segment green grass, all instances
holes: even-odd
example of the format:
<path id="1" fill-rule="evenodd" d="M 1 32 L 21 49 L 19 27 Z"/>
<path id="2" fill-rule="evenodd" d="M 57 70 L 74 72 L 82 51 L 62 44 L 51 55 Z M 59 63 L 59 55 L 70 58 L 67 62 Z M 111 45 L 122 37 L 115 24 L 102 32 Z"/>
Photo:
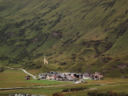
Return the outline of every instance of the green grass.
<path id="1" fill-rule="evenodd" d="M 100 92 L 114 91 L 115 92 L 122 92 L 127 93 L 128 91 L 127 86 L 128 88 L 128 79 L 114 78 L 105 78 L 104 80 L 96 81 L 91 80 L 87 81 L 87 83 L 78 84 L 74 84 L 71 82 L 52 81 L 46 80 L 25 80 L 24 77 L 25 76 L 27 75 L 22 72 L 23 71 L 15 70 L 5 70 L 4 72 L 0 73 L 0 88 L 4 88 L 21 87 L 31 87 L 44 86 L 44 88 L 27 89 L 17 90 L 10 90 L 0 91 L 0 94 L 4 94 L 17 93 L 22 93 L 39 94 L 45 94 L 49 96 L 53 96 L 51 95 L 58 92 L 60 92 L 64 89 L 76 88 L 85 87 L 88 89 L 86 91 L 86 89 L 82 91 L 70 92 L 63 93 L 64 95 L 65 96 L 81 96 L 86 95 L 88 91 L 91 91 L 90 88 L 93 88 Z M 34 73 L 39 72 L 36 70 L 30 70 L 28 71 Z"/>
<path id="2" fill-rule="evenodd" d="M 6 88 L 21 87 L 29 87 L 40 86 L 55 85 L 61 85 L 68 84 L 72 84 L 72 82 L 66 82 L 56 81 L 42 80 L 32 80 L 32 79 L 27 81 L 26 79 L 25 81 L 25 78 L 26 74 L 21 71 L 17 70 L 7 70 L 5 71 L 0 73 L 0 78 L 1 76 L 0 81 L 0 88 Z M 30 69 L 29 71 L 31 72 Z"/>
<path id="3" fill-rule="evenodd" d="M 58 85 L 52 86 L 51 84 L 51 87 L 47 88 L 48 87 L 43 88 L 33 89 L 27 89 L 23 90 L 25 89 L 19 90 L 12 90 L 0 91 L 0 94 L 4 94 L 17 93 L 22 93 L 37 94 L 44 94 L 48 96 L 52 96 L 52 94 L 59 92 L 60 92 L 64 89 L 77 88 L 84 87 L 88 88 L 87 89 L 80 91 L 68 92 L 64 93 L 63 92 L 64 96 L 87 96 L 87 93 L 91 91 L 94 92 L 92 91 L 102 92 L 106 92 L 111 91 L 120 93 L 124 92 L 122 93 L 128 93 L 128 79 L 124 79 L 116 78 L 115 79 L 109 78 L 105 78 L 104 80 L 96 81 L 87 81 L 87 83 L 77 84 L 72 85 L 68 84 L 70 85 L 60 86 L 56 86 Z M 96 90 L 91 90 L 94 89 Z M 47 80 L 46 82 L 48 82 Z"/>
<path id="4" fill-rule="evenodd" d="M 47 85 L 54 85 L 67 84 L 72 84 L 72 82 L 65 82 L 61 81 L 49 80 L 29 80 L 28 82 L 35 83 L 39 84 L 38 83 L 40 84 Z"/>
<path id="5" fill-rule="evenodd" d="M 26 74 L 25 74 L 21 71 L 15 70 L 17 71 L 13 70 L 7 70 L 1 73 L 0 74 L 0 78 L 1 76 L 0 81 L 0 88 L 4 88 L 17 87 L 22 86 L 20 87 L 24 87 L 27 86 L 25 87 L 32 86 L 33 86 L 33 84 L 26 81 L 25 78 Z"/>

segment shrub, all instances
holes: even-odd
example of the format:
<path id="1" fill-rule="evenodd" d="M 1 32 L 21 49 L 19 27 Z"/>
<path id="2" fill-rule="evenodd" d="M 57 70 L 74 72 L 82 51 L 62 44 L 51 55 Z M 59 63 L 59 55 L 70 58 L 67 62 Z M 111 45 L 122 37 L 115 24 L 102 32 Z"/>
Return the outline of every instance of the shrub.
<path id="1" fill-rule="evenodd" d="M 63 94 L 59 93 L 54 93 L 53 96 L 65 96 Z"/>
<path id="2" fill-rule="evenodd" d="M 88 96 L 128 96 L 128 94 L 122 93 L 118 93 L 111 91 L 103 93 L 95 91 L 93 92 L 88 92 Z"/>
<path id="3" fill-rule="evenodd" d="M 78 87 L 80 88 L 75 88 L 65 89 L 61 91 L 64 92 L 70 92 L 77 91 L 81 91 L 86 89 L 88 88 L 82 87 Z"/>

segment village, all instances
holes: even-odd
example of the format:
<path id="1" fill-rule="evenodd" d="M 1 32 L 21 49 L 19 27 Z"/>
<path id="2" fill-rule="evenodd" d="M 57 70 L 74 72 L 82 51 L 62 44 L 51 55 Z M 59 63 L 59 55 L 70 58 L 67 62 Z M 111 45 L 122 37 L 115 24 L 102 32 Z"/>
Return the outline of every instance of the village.
<path id="1" fill-rule="evenodd" d="M 78 73 L 64 72 L 65 73 L 57 72 L 48 72 L 46 73 L 40 73 L 38 76 L 38 80 L 50 80 L 65 81 L 74 81 L 76 83 L 81 83 L 87 80 L 103 80 L 104 76 L 100 73 L 98 72 L 92 73 L 94 74 L 84 73 Z"/>
<path id="2" fill-rule="evenodd" d="M 47 72 L 45 73 L 39 73 L 37 78 L 33 76 L 32 77 L 36 78 L 38 80 L 49 80 L 64 81 L 72 81 L 76 83 L 81 83 L 86 81 L 87 80 L 103 80 L 104 76 L 99 72 L 91 73 L 81 73 L 67 72 L 62 72 L 64 73 L 60 72 Z M 44 61 L 43 59 L 44 63 L 44 64 L 48 64 L 48 61 L 44 55 Z M 27 75 L 25 78 L 27 79 L 25 80 L 30 80 L 31 76 L 30 75 L 32 74 Z M 23 68 L 22 70 L 24 71 Z"/>
<path id="3" fill-rule="evenodd" d="M 80 73 L 66 72 L 61 73 L 63 72 L 48 72 L 46 73 L 40 73 L 38 76 L 38 80 L 50 80 L 65 81 L 69 81 L 80 82 L 84 82 L 86 80 L 101 80 L 105 77 L 99 72 L 96 72 L 91 74 L 89 73 Z M 48 64 L 48 61 L 44 55 L 44 61 L 43 59 L 44 63 L 44 64 Z"/>

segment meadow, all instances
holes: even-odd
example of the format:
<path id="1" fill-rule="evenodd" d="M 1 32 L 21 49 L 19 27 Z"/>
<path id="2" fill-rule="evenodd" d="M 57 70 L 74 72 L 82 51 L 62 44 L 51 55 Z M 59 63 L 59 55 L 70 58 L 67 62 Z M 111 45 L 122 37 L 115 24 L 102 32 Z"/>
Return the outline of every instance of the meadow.
<path id="1" fill-rule="evenodd" d="M 28 87 L 31 89 L 26 89 L 8 90 L 0 90 L 0 94 L 20 93 L 37 94 L 45 94 L 47 96 L 51 96 L 55 93 L 60 93 L 64 95 L 62 96 L 87 96 L 88 92 L 94 92 L 92 91 L 101 92 L 107 92 L 112 91 L 110 92 L 124 93 L 128 94 L 128 79 L 114 78 L 105 78 L 104 80 L 96 81 L 90 80 L 84 83 L 79 84 L 75 84 L 71 82 L 62 82 L 58 81 L 40 80 L 25 80 L 24 76 L 27 75 L 22 72 L 23 71 L 15 70 L 7 70 L 1 73 L 0 74 L 0 88 L 4 88 L 21 87 Z M 63 90 L 69 90 L 73 88 L 85 88 L 84 90 L 74 91 L 63 92 Z"/>
<path id="2" fill-rule="evenodd" d="M 21 87 L 26 87 L 41 86 L 54 85 L 65 84 L 65 83 L 65 82 L 63 82 L 57 81 L 41 80 L 36 80 L 30 79 L 32 80 L 26 80 L 25 78 L 26 74 L 19 70 L 7 70 L 1 73 L 0 74 L 0 88 L 6 88 Z M 69 84 L 71 84 L 71 82 L 66 82 Z"/>

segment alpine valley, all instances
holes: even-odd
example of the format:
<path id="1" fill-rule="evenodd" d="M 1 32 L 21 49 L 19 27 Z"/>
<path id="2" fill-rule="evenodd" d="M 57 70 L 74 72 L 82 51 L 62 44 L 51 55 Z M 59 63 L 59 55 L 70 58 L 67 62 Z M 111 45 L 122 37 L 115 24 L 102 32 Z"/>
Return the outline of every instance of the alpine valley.
<path id="1" fill-rule="evenodd" d="M 86 72 L 93 72 L 97 71 L 105 74 L 105 76 L 114 77 L 128 77 L 128 67 L 128 0 L 0 0 L 0 66 L 20 67 L 28 69 L 37 69 L 43 72 L 49 71 Z M 47 59 L 49 64 L 44 65 L 43 61 L 44 55 Z"/>

